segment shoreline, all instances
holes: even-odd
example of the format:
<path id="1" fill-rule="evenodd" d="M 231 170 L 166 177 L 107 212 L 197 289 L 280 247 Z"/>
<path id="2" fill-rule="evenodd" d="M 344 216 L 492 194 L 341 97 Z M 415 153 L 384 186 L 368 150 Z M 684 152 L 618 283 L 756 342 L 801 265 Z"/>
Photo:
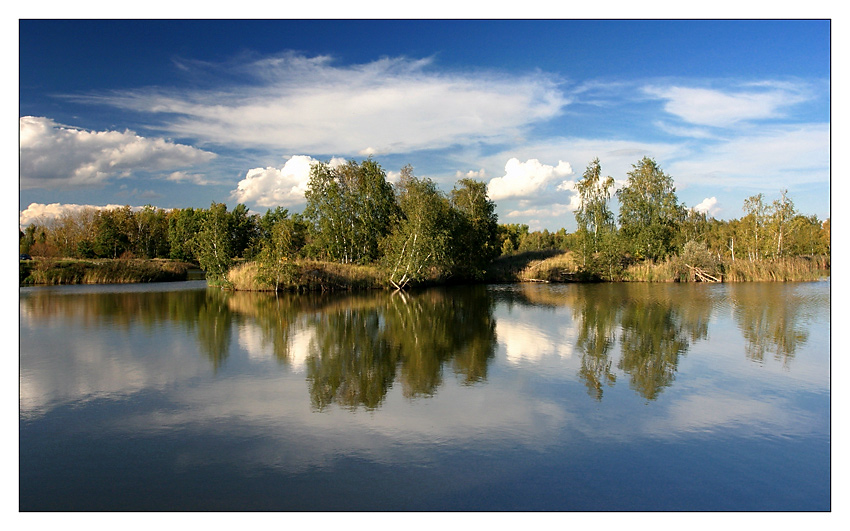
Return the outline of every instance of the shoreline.
<path id="1" fill-rule="evenodd" d="M 679 282 L 795 282 L 820 280 L 830 275 L 830 256 L 781 258 L 776 260 L 720 262 L 709 272 L 685 263 L 678 256 L 659 263 L 640 262 L 628 265 L 617 279 L 605 279 L 582 272 L 572 252 L 540 252 L 498 257 L 483 277 L 475 279 L 431 277 L 415 286 L 422 287 L 460 284 L 646 282 L 656 283 Z M 19 286 L 166 282 L 204 279 L 204 274 L 196 264 L 176 260 L 156 259 L 102 259 L 94 260 L 38 258 L 20 261 Z M 241 262 L 230 270 L 225 282 L 209 282 L 210 286 L 234 291 L 285 292 L 393 290 L 388 274 L 379 265 L 360 265 L 308 260 L 294 260 L 286 278 L 275 284 L 260 279 L 259 263 L 250 261 Z"/>

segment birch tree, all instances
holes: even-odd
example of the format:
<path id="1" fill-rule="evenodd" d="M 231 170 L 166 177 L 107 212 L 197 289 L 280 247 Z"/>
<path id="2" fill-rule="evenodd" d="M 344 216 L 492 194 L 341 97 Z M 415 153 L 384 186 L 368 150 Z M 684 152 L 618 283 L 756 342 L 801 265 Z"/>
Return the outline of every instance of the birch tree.
<path id="1" fill-rule="evenodd" d="M 441 275 L 451 268 L 451 206 L 447 198 L 437 188 L 434 182 L 429 179 L 415 178 L 409 165 L 402 169 L 401 176 L 397 189 L 397 201 L 400 208 L 400 215 L 389 238 L 385 260 L 390 271 L 390 283 L 397 289 L 404 289 L 408 284 L 422 281 L 428 274 Z"/>
<path id="2" fill-rule="evenodd" d="M 665 258 L 674 252 L 674 240 L 683 208 L 679 205 L 672 178 L 663 172 L 653 159 L 645 157 L 628 172 L 627 186 L 617 192 L 620 203 L 619 220 L 622 234 L 636 256 L 653 260 Z"/>
<path id="3" fill-rule="evenodd" d="M 582 204 L 575 213 L 581 245 L 583 261 L 585 265 L 594 254 L 600 251 L 600 243 L 604 235 L 614 231 L 614 217 L 608 206 L 615 180 L 610 176 L 603 178 L 601 174 L 601 166 L 597 157 L 588 166 L 584 173 L 582 178 L 576 185 L 577 190 Z"/>

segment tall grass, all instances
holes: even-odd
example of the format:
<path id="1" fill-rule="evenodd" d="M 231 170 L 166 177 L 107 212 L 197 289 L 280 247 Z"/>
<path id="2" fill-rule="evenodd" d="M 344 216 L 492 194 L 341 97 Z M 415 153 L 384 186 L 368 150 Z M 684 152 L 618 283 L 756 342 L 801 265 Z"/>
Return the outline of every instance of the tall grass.
<path id="1" fill-rule="evenodd" d="M 488 269 L 485 279 L 490 282 L 562 282 L 591 280 L 589 276 L 581 272 L 580 264 L 575 254 L 569 251 L 562 251 L 550 250 L 548 251 L 533 251 L 503 256 L 496 259 Z"/>
<path id="2" fill-rule="evenodd" d="M 296 271 L 289 278 L 278 286 L 266 281 L 261 280 L 260 267 L 256 262 L 246 262 L 238 265 L 230 270 L 227 275 L 230 290 L 243 291 L 349 291 L 371 289 L 382 289 L 388 287 L 388 276 L 379 267 L 307 260 L 296 260 Z"/>
<path id="3" fill-rule="evenodd" d="M 93 284 L 159 282 L 186 280 L 191 264 L 166 260 L 101 260 L 41 259 L 22 262 L 19 271 L 21 284 L 32 285 Z"/>
<path id="4" fill-rule="evenodd" d="M 709 273 L 724 282 L 774 281 L 778 282 L 799 281 L 815 281 L 830 273 L 830 256 L 789 257 L 772 260 L 760 260 L 756 261 L 744 260 L 723 260 L 714 265 Z M 624 271 L 622 280 L 634 282 L 691 282 L 700 280 L 685 264 L 681 258 L 675 257 L 659 263 L 642 262 L 631 265 Z"/>

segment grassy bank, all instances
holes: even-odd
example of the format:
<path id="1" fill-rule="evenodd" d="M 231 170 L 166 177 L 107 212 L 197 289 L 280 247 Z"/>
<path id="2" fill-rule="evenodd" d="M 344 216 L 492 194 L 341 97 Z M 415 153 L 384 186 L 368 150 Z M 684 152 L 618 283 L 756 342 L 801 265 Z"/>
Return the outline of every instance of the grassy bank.
<path id="1" fill-rule="evenodd" d="M 580 263 L 574 253 L 554 250 L 532 251 L 498 257 L 490 266 L 485 276 L 486 281 L 499 283 L 510 282 L 576 282 L 593 280 L 590 276 L 582 273 L 580 269 Z"/>
<path id="2" fill-rule="evenodd" d="M 104 284 L 113 283 L 134 283 L 178 281 L 187 279 L 189 270 L 197 266 L 188 263 L 161 259 L 97 260 L 55 259 L 37 259 L 20 261 L 19 279 L 20 285 Z"/>
<path id="3" fill-rule="evenodd" d="M 622 280 L 632 282 L 692 282 L 717 280 L 724 282 L 765 282 L 814 281 L 828 275 L 830 270 L 830 256 L 801 256 L 767 260 L 730 260 L 716 261 L 710 264 L 700 264 L 698 268 L 677 257 L 658 263 L 646 262 L 631 265 L 623 273 Z"/>
<path id="4" fill-rule="evenodd" d="M 628 282 L 707 282 L 711 281 L 732 282 L 773 281 L 811 281 L 821 279 L 830 272 L 830 256 L 806 256 L 757 261 L 741 260 L 719 260 L 700 257 L 699 261 L 676 257 L 660 262 L 640 262 L 629 265 L 613 280 Z M 499 257 L 492 265 L 485 279 L 490 282 L 584 282 L 598 280 L 594 275 L 582 272 L 580 259 L 573 252 L 540 251 Z"/>
<path id="5" fill-rule="evenodd" d="M 369 266 L 307 260 L 296 260 L 291 263 L 291 267 L 277 287 L 274 282 L 262 279 L 257 262 L 245 262 L 234 267 L 228 272 L 226 288 L 241 291 L 313 291 L 351 291 L 373 289 L 383 289 L 389 287 L 388 275 L 376 266 Z"/>

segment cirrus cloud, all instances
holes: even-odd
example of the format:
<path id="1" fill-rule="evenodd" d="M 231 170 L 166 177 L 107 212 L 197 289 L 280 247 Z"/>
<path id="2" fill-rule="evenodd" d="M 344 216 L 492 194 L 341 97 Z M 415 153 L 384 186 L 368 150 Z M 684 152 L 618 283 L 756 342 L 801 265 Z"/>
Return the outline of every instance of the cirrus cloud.
<path id="1" fill-rule="evenodd" d="M 262 147 L 296 152 L 358 154 L 394 153 L 443 148 L 471 142 L 495 143 L 513 140 L 532 124 L 554 118 L 568 102 L 552 76 L 536 73 L 523 76 L 481 72 L 434 72 L 429 59 L 386 58 L 368 63 L 337 66 L 329 56 L 306 57 L 290 53 L 235 65 L 187 65 L 222 70 L 221 76 L 242 76 L 238 86 L 206 91 L 138 90 L 99 95 L 75 96 L 76 100 L 109 104 L 121 108 L 150 113 L 161 113 L 171 117 L 161 127 L 175 135 L 220 145 Z"/>
<path id="2" fill-rule="evenodd" d="M 58 124 L 52 119 L 44 117 L 25 116 L 20 118 L 20 180 L 22 188 L 68 187 L 98 185 L 103 184 L 112 179 L 127 177 L 137 172 L 155 172 L 172 171 L 208 162 L 217 156 L 213 153 L 185 145 L 177 144 L 158 138 L 146 138 L 129 131 L 89 131 L 74 127 Z"/>
<path id="3" fill-rule="evenodd" d="M 721 127 L 729 127 L 746 121 L 768 119 L 782 116 L 784 108 L 807 99 L 802 90 L 787 86 L 770 85 L 769 90 L 763 90 L 761 86 L 735 91 L 725 91 L 703 88 L 676 86 L 663 87 L 649 86 L 644 88 L 644 93 L 667 101 L 663 109 L 691 124 Z"/>

